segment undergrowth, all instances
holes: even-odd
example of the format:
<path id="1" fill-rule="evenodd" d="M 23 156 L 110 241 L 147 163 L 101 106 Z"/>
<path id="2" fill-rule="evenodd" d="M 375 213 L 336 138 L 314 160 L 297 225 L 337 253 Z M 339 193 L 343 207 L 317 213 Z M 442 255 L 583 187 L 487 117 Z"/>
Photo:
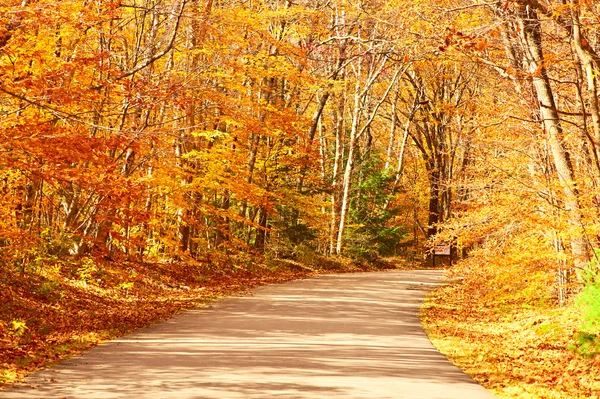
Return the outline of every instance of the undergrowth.
<path id="1" fill-rule="evenodd" d="M 593 282 L 585 286 L 582 291 L 577 297 L 576 304 L 581 313 L 581 324 L 580 331 L 576 334 L 574 342 L 569 348 L 587 358 L 591 358 L 600 355 L 600 283 Z"/>

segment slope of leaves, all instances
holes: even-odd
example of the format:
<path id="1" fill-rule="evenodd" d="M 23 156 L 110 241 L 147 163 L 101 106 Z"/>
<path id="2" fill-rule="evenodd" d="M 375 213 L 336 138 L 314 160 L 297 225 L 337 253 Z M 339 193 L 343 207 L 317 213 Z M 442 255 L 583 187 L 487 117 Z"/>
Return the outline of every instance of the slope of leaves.
<path id="1" fill-rule="evenodd" d="M 555 399 L 598 398 L 600 394 L 600 357 L 587 359 L 569 350 L 575 336 L 580 317 L 575 307 L 559 308 L 539 305 L 534 307 L 520 304 L 490 306 L 490 302 L 482 302 L 475 288 L 459 281 L 441 288 L 431 294 L 422 310 L 423 325 L 436 347 L 454 363 L 500 398 L 544 398 Z"/>

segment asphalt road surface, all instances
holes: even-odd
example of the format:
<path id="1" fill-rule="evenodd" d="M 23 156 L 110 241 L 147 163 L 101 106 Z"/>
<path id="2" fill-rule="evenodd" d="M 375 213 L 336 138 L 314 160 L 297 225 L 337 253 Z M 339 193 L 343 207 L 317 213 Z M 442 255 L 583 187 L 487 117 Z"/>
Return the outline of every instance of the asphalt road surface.
<path id="1" fill-rule="evenodd" d="M 248 295 L 220 300 L 207 307 L 183 313 L 167 321 L 103 344 L 77 357 L 63 362 L 50 369 L 33 374 L 25 383 L 0 392 L 0 398 L 82 398 L 91 399 L 128 398 L 213 398 L 217 399 L 244 398 L 303 398 L 326 399 L 341 398 L 490 399 L 494 397 L 453 365 L 433 347 L 421 327 L 417 314 L 427 290 L 441 282 L 441 271 L 396 271 L 323 276 L 255 289 Z"/>

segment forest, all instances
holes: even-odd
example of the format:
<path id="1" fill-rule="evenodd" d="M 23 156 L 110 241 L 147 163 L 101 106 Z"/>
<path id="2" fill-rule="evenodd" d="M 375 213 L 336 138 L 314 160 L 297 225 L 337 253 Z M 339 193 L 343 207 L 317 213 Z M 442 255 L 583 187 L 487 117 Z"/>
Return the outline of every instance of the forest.
<path id="1" fill-rule="evenodd" d="M 425 324 L 435 342 L 474 377 L 502 397 L 589 398 L 600 393 L 600 198 L 600 4 L 591 0 L 61 0 L 2 0 L 0 12 L 0 382 L 10 382 L 41 365 L 210 298 L 258 284 L 285 280 L 320 271 L 432 264 L 434 244 L 450 243 L 455 261 L 449 273 L 458 282 L 435 292 L 424 311 Z"/>

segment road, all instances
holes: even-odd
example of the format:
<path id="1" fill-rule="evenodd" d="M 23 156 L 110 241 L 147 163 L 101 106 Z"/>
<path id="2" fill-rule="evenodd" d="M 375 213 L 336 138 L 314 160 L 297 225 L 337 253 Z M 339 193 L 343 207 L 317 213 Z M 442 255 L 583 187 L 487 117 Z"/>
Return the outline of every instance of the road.
<path id="1" fill-rule="evenodd" d="M 393 271 L 323 276 L 255 289 L 251 294 L 219 300 L 207 307 L 185 312 L 165 322 L 148 327 L 128 336 L 102 344 L 78 357 L 67 360 L 48 370 L 33 374 L 24 384 L 0 392 L 0 398 L 75 398 L 98 399 L 127 398 L 232 398 L 305 398 L 490 399 L 494 397 L 454 366 L 433 347 L 420 325 L 418 310 L 427 291 L 441 282 L 441 271 Z"/>

